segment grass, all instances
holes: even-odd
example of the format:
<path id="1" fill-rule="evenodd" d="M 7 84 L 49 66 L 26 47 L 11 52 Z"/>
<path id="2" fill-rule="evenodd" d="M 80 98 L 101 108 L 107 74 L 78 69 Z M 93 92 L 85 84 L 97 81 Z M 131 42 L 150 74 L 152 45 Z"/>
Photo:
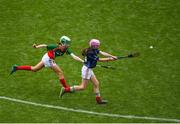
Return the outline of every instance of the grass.
<path id="1" fill-rule="evenodd" d="M 0 57 L 0 96 L 6 96 L 41 103 L 99 112 L 127 115 L 147 116 L 165 118 L 180 118 L 179 114 L 180 108 L 179 73 L 179 55 L 180 25 L 179 20 L 180 2 L 177 0 L 134 0 L 130 1 L 124 0 L 76 0 L 72 1 L 68 0 L 38 0 L 34 1 L 24 0 L 0 0 L 0 44 L 1 48 Z M 98 38 L 101 42 L 101 50 L 117 55 L 124 55 L 131 51 L 139 51 L 142 55 L 138 58 L 130 59 L 126 59 L 109 63 L 99 63 L 104 65 L 108 64 L 118 68 L 114 71 L 97 67 L 94 71 L 101 84 L 101 96 L 106 99 L 110 102 L 105 106 L 96 105 L 91 82 L 85 91 L 80 92 L 73 94 L 68 94 L 62 99 L 58 98 L 60 88 L 58 79 L 51 69 L 46 68 L 36 73 L 20 71 L 9 77 L 9 73 L 10 69 L 13 64 L 24 65 L 35 65 L 40 61 L 42 56 L 46 51 L 45 49 L 32 49 L 32 43 L 45 43 L 47 44 L 56 43 L 61 35 L 68 35 L 73 41 L 71 48 L 77 56 L 81 56 L 80 50 L 88 46 L 88 41 L 92 38 Z M 0 100 L 0 122 L 10 123 L 11 122 L 77 122 L 112 122 L 116 123 L 123 122 L 162 122 L 160 121 L 116 118 L 110 117 L 97 116 L 36 107 Z M 79 84 L 81 80 L 81 65 L 68 56 L 64 56 L 56 59 L 56 63 L 61 67 L 69 84 Z M 155 47 L 152 49 L 148 48 L 151 44 Z"/>

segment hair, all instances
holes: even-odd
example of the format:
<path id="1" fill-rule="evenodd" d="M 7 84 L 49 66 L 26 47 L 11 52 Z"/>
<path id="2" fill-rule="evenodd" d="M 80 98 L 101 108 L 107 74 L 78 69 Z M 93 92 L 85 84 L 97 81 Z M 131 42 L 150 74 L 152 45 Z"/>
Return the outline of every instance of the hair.
<path id="1" fill-rule="evenodd" d="M 82 56 L 86 56 L 87 54 L 87 52 L 88 48 L 83 49 L 81 50 Z"/>
<path id="2" fill-rule="evenodd" d="M 82 56 L 85 56 L 83 57 L 87 56 L 88 51 L 94 49 L 91 47 L 89 47 L 81 50 Z"/>

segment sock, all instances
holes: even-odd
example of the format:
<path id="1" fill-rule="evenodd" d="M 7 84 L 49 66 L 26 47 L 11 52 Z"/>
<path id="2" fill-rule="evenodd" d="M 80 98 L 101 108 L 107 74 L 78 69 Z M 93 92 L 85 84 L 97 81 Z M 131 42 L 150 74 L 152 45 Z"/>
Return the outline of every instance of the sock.
<path id="1" fill-rule="evenodd" d="M 65 87 L 65 92 L 70 92 L 70 87 Z"/>
<path id="2" fill-rule="evenodd" d="M 60 80 L 61 85 L 62 84 L 64 88 L 67 88 L 69 86 L 66 84 L 66 80 L 63 78 L 61 79 Z"/>
<path id="3" fill-rule="evenodd" d="M 97 102 L 101 101 L 101 99 L 100 92 L 97 92 L 96 95 L 96 100 Z"/>
<path id="4" fill-rule="evenodd" d="M 17 66 L 16 69 L 19 70 L 27 70 L 31 71 L 31 66 Z"/>
<path id="5" fill-rule="evenodd" d="M 70 87 L 66 87 L 65 89 L 65 92 L 71 92 L 71 93 L 75 92 L 75 90 L 74 86 Z"/>

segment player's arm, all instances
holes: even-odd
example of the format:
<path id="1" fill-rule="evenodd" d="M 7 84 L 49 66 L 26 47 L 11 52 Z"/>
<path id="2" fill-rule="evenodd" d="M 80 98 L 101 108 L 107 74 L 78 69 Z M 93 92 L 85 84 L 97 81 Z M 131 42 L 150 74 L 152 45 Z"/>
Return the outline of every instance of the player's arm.
<path id="1" fill-rule="evenodd" d="M 81 58 L 77 56 L 68 48 L 66 52 L 66 54 L 70 55 L 74 60 L 84 63 L 84 62 Z"/>
<path id="2" fill-rule="evenodd" d="M 101 62 L 105 62 L 118 60 L 116 58 L 118 57 L 114 58 L 110 57 L 108 58 L 99 58 L 98 61 Z"/>
<path id="3" fill-rule="evenodd" d="M 84 61 L 73 53 L 70 53 L 71 56 L 74 60 L 84 63 Z"/>
<path id="4" fill-rule="evenodd" d="M 112 58 L 116 60 L 117 58 L 117 56 L 114 56 L 108 53 L 101 51 L 99 51 L 100 54 L 104 56 Z"/>
<path id="5" fill-rule="evenodd" d="M 36 48 L 47 48 L 47 45 L 46 44 L 42 44 L 36 45 L 38 44 L 33 44 L 33 47 Z"/>

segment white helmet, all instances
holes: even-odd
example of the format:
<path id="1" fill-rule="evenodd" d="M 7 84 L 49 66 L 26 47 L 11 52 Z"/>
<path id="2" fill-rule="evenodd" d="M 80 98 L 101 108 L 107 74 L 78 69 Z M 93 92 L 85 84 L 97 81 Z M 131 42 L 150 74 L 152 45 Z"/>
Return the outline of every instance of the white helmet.
<path id="1" fill-rule="evenodd" d="M 100 41 L 96 39 L 91 39 L 89 42 L 89 46 L 91 47 L 96 46 L 100 46 Z"/>
<path id="2" fill-rule="evenodd" d="M 70 38 L 66 36 L 62 36 L 60 39 L 60 43 L 64 45 L 70 45 L 71 41 L 71 39 Z"/>

